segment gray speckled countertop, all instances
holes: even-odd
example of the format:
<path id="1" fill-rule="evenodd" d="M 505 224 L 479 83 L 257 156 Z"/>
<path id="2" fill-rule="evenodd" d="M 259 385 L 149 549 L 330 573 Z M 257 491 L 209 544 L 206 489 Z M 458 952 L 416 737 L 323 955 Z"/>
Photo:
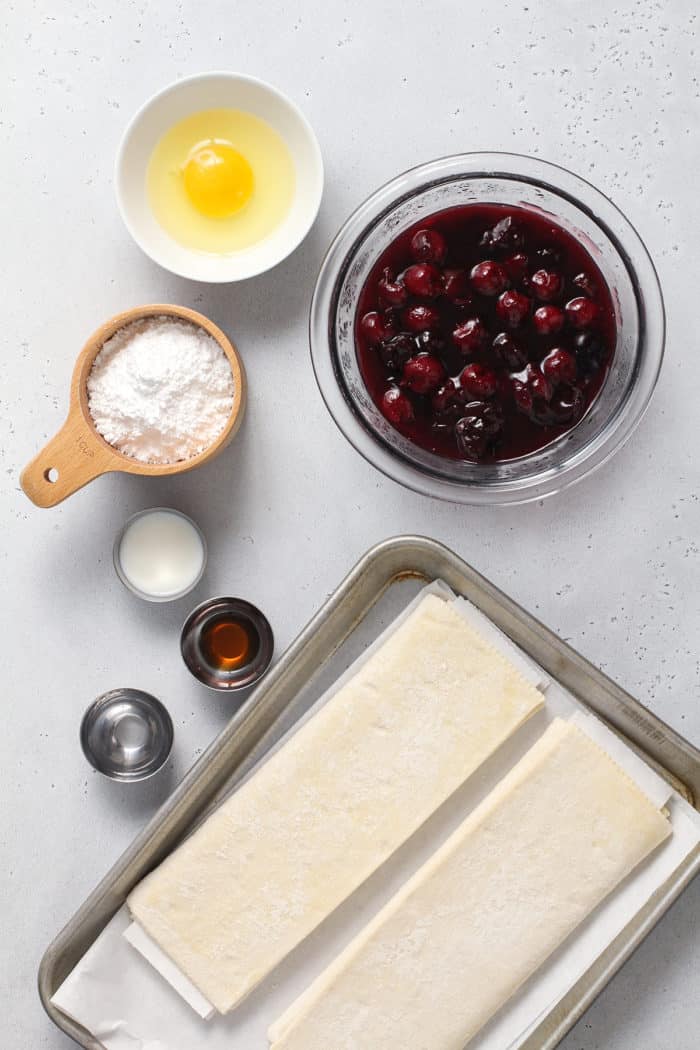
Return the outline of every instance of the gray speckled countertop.
<path id="1" fill-rule="evenodd" d="M 0 399 L 2 504 L 3 776 L 3 1045 L 10 1050 L 67 1049 L 69 1042 L 46 1021 L 35 993 L 35 972 L 44 947 L 227 718 L 228 703 L 199 689 L 179 661 L 175 634 L 188 602 L 158 608 L 140 604 L 121 588 L 111 567 L 111 538 L 126 516 L 149 504 L 172 504 L 195 515 L 208 536 L 212 556 L 200 594 L 231 589 L 268 610 L 281 647 L 287 644 L 366 547 L 387 535 L 412 530 L 442 539 L 696 743 L 700 742 L 698 575 L 699 500 L 697 394 L 700 384 L 694 254 L 700 239 L 696 184 L 700 111 L 698 17 L 687 0 L 609 4 L 606 0 L 500 3 L 415 2 L 239 5 L 223 0 L 60 3 L 7 1 L 1 12 L 4 272 Z M 371 469 L 338 434 L 318 395 L 309 362 L 305 321 L 314 276 L 328 240 L 351 209 L 375 187 L 406 167 L 448 153 L 480 148 L 532 153 L 571 167 L 609 194 L 638 227 L 658 266 L 668 308 L 668 354 L 653 404 L 632 442 L 598 475 L 545 504 L 502 510 L 444 506 L 403 490 Z M 112 182 L 113 154 L 126 121 L 147 95 L 175 78 L 208 68 L 237 69 L 272 80 L 301 103 L 319 135 L 326 162 L 327 188 L 319 221 L 303 247 L 279 270 L 231 288 L 194 285 L 160 272 L 130 241 L 115 210 Z M 103 479 L 51 512 L 34 509 L 18 490 L 18 469 L 62 423 L 73 359 L 88 334 L 112 312 L 147 301 L 179 301 L 209 314 L 235 337 L 252 381 L 245 429 L 225 455 L 197 473 L 174 480 Z M 700 1023 L 700 880 L 690 889 L 563 1043 L 566 1050 L 695 1050 Z M 148 785 L 121 788 L 92 774 L 78 750 L 77 727 L 83 708 L 95 694 L 124 683 L 139 686 L 164 698 L 176 719 L 177 744 L 171 772 Z"/>

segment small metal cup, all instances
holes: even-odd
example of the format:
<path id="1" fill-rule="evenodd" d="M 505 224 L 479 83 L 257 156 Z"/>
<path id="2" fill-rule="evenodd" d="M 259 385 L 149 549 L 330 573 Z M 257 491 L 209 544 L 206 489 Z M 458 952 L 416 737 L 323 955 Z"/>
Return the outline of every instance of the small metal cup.
<path id="1" fill-rule="evenodd" d="M 80 742 L 85 757 L 96 770 L 111 779 L 131 782 L 144 780 L 153 775 L 165 764 L 171 752 L 174 734 L 172 721 L 164 705 L 152 695 L 135 689 L 116 689 L 101 695 L 86 710 L 80 726 Z"/>
<path id="2" fill-rule="evenodd" d="M 269 621 L 257 607 L 242 599 L 230 597 L 215 597 L 202 603 L 193 610 L 184 623 L 181 634 L 181 651 L 185 664 L 193 675 L 207 687 L 221 691 L 236 691 L 250 686 L 261 678 L 271 663 L 274 647 L 274 637 Z M 202 634 L 208 625 L 223 616 L 229 616 L 249 626 L 258 643 L 248 662 L 231 670 L 222 670 L 215 667 L 208 661 L 202 646 Z"/>

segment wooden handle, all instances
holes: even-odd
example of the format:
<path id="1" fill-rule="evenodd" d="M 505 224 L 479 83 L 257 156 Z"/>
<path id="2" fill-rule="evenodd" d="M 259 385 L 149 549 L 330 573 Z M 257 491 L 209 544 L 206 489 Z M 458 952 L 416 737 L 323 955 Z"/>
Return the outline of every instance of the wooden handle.
<path id="1" fill-rule="evenodd" d="M 96 477 L 115 468 L 115 457 L 101 445 L 78 411 L 71 414 L 60 431 L 25 468 L 20 477 L 20 483 L 24 492 L 35 505 L 44 508 L 55 506 Z"/>

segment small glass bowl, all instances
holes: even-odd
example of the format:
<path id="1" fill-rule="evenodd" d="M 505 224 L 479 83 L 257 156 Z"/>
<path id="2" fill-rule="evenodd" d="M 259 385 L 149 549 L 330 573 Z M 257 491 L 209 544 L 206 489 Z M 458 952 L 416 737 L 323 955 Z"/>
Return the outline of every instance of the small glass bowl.
<path id="1" fill-rule="evenodd" d="M 166 507 L 154 507 L 145 509 L 131 516 L 124 524 L 116 536 L 113 547 L 113 564 L 118 577 L 126 588 L 139 598 L 154 603 L 159 603 L 175 601 L 185 596 L 197 587 L 203 576 L 207 563 L 208 551 L 205 537 L 198 525 L 189 516 L 174 508 Z M 140 589 L 131 581 L 124 571 L 121 560 L 121 545 L 124 535 L 132 524 L 141 518 L 155 513 L 166 513 L 179 517 L 188 523 L 198 534 L 202 547 L 202 562 L 199 572 L 186 587 L 176 592 L 165 594 L 154 594 Z"/>
<path id="2" fill-rule="evenodd" d="M 471 153 L 444 158 L 410 170 L 379 189 L 351 215 L 331 245 L 317 280 L 310 311 L 310 338 L 313 367 L 324 400 L 338 427 L 359 453 L 389 477 L 422 494 L 466 504 L 520 503 L 542 498 L 573 484 L 607 461 L 629 437 L 643 415 L 657 380 L 663 356 L 665 332 L 664 306 L 655 268 L 637 232 L 610 200 L 583 179 L 558 166 L 532 158 L 502 153 Z M 618 337 L 612 365 L 600 391 L 582 420 L 568 432 L 541 449 L 516 459 L 489 464 L 446 459 L 419 447 L 392 428 L 373 401 L 361 375 L 355 347 L 354 324 L 360 292 L 378 257 L 402 231 L 428 216 L 445 209 L 472 203 L 497 203 L 534 210 L 551 219 L 581 241 L 598 266 L 613 295 Z"/>

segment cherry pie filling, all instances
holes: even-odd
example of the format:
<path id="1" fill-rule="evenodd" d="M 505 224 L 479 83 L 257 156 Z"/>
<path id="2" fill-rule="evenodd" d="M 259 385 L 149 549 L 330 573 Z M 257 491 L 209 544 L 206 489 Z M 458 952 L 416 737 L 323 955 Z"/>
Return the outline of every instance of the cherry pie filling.
<path id="1" fill-rule="evenodd" d="M 356 348 L 363 378 L 374 401 L 390 424 L 418 446 L 444 457 L 479 462 L 510 460 L 537 451 L 571 429 L 580 421 L 600 389 L 614 353 L 616 330 L 611 293 L 590 255 L 575 237 L 538 212 L 501 205 L 465 205 L 434 214 L 401 234 L 381 255 L 361 291 L 356 324 Z"/>

